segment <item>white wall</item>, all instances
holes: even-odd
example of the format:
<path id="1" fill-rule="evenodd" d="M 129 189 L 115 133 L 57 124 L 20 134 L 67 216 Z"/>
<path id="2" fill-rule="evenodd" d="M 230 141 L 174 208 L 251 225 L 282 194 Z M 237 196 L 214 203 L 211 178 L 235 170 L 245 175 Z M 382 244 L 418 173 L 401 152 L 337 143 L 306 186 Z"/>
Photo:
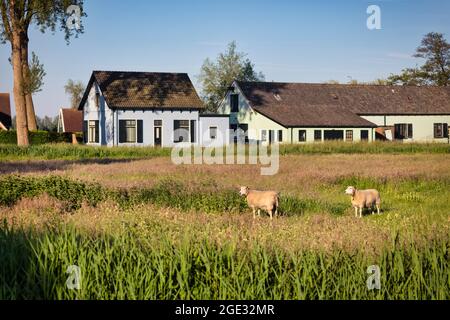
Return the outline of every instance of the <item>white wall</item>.
<path id="1" fill-rule="evenodd" d="M 218 116 L 200 116 L 200 125 L 199 130 L 201 138 L 200 141 L 203 146 L 221 146 L 228 145 L 230 141 L 229 132 L 229 116 L 216 117 Z M 210 127 L 217 127 L 217 136 L 213 141 L 210 137 Z"/>
<path id="2" fill-rule="evenodd" d="M 92 120 L 99 120 L 99 142 L 97 145 L 105 145 L 109 143 L 113 139 L 112 120 L 112 111 L 107 105 L 102 93 L 100 89 L 95 82 L 94 83 L 89 92 L 88 97 L 85 103 L 83 110 L 83 120 L 87 121 Z M 96 92 L 96 86 L 100 94 L 99 103 L 99 107 L 97 107 L 95 98 Z M 88 144 L 96 145 L 95 143 L 90 143 Z"/>
<path id="3" fill-rule="evenodd" d="M 406 139 L 405 141 L 415 142 L 413 141 L 422 142 L 441 142 L 448 143 L 448 138 L 438 139 L 434 139 L 434 123 L 446 123 L 450 124 L 450 115 L 408 115 L 392 116 L 386 115 L 388 116 L 360 116 L 363 118 L 374 123 L 379 126 L 393 126 L 397 124 L 405 123 L 412 124 L 413 128 L 413 135 L 412 139 Z"/>

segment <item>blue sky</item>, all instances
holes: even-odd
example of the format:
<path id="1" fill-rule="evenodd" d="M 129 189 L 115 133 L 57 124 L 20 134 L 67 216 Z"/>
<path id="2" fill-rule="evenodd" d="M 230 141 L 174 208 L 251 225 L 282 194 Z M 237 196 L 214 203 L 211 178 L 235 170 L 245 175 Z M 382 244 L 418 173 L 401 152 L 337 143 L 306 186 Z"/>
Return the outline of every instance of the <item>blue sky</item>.
<path id="1" fill-rule="evenodd" d="M 87 83 L 92 70 L 124 70 L 178 72 L 187 72 L 200 92 L 197 78 L 202 63 L 206 57 L 215 58 L 219 52 L 223 52 L 229 42 L 235 40 L 240 51 L 244 51 L 255 64 L 257 70 L 264 73 L 267 81 L 322 82 L 332 79 L 347 82 L 350 78 L 365 81 L 385 77 L 402 69 L 422 63 L 420 59 L 410 58 L 423 36 L 430 31 L 443 32 L 450 41 L 450 0 L 386 0 L 382 1 L 350 0 L 316 1 L 264 0 L 189 0 L 150 0 L 85 0 L 85 7 L 88 17 L 84 18 L 85 33 L 67 45 L 61 32 L 41 34 L 33 25 L 30 31 L 30 49 L 36 52 L 46 69 L 43 91 L 36 94 L 34 98 L 37 115 L 56 115 L 59 108 L 70 103 L 64 92 L 64 85 L 69 78 Z M 12 70 L 7 59 L 10 54 L 10 45 L 0 45 L 0 92 L 12 92 Z M 366 10 L 371 3 L 381 7 L 381 30 L 369 30 L 366 26 L 367 15 Z"/>

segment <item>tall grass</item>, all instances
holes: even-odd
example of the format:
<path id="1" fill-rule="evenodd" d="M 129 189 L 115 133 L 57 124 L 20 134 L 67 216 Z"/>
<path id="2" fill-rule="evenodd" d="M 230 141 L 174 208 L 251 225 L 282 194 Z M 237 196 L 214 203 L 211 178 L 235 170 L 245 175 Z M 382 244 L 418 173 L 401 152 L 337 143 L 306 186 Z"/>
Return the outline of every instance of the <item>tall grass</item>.
<path id="1" fill-rule="evenodd" d="M 183 211 L 194 211 L 208 213 L 221 213 L 225 212 L 236 213 L 241 213 L 248 210 L 245 198 L 239 195 L 238 191 L 229 189 L 221 190 L 204 190 L 198 189 L 188 190 L 182 183 L 172 180 L 163 180 L 151 188 L 113 189 L 109 189 L 98 184 L 87 183 L 54 175 L 44 176 L 26 176 L 8 175 L 0 178 L 0 205 L 7 206 L 13 205 L 23 198 L 32 198 L 45 193 L 54 198 L 61 201 L 67 211 L 79 209 L 84 202 L 94 207 L 101 201 L 111 200 L 117 203 L 123 208 L 127 208 L 140 204 L 146 204 L 150 203 L 160 207 L 174 208 Z M 328 212 L 338 215 L 343 214 L 348 207 L 348 203 L 338 203 L 315 199 L 303 199 L 288 195 L 283 195 L 280 202 L 280 214 L 290 215 L 301 214 L 308 212 Z"/>
<path id="2" fill-rule="evenodd" d="M 170 149 L 166 148 L 138 147 L 98 147 L 81 145 L 61 144 L 56 144 L 34 145 L 27 147 L 20 147 L 13 145 L 0 145 L 0 160 L 6 161 L 21 160 L 52 160 L 56 159 L 71 160 L 96 159 L 131 159 L 150 158 L 160 156 L 170 156 Z"/>
<path id="3" fill-rule="evenodd" d="M 81 145 L 59 144 L 34 145 L 27 147 L 20 147 L 13 145 L 0 144 L 0 160 L 6 161 L 21 160 L 47 160 L 60 159 L 71 160 L 94 159 L 138 159 L 155 157 L 160 156 L 170 156 L 171 152 L 171 148 L 137 147 L 98 147 Z M 284 144 L 280 145 L 280 154 L 285 155 L 308 154 L 331 154 L 335 153 L 352 154 L 358 154 L 365 153 L 372 154 L 429 153 L 446 154 L 450 153 L 450 144 L 436 143 L 410 143 L 388 142 L 357 143 L 335 142 L 331 142 L 302 144 Z"/>
<path id="4" fill-rule="evenodd" d="M 339 141 L 328 141 L 330 142 L 318 143 L 280 145 L 280 154 L 283 155 L 310 154 L 365 154 L 404 154 L 427 153 L 446 154 L 450 153 L 450 144 L 446 143 L 415 143 L 385 142 L 380 141 L 372 142 L 363 142 L 351 143 Z"/>
<path id="5" fill-rule="evenodd" d="M 112 236 L 108 235 L 93 236 L 82 233 L 70 227 L 42 234 L 29 230 L 15 230 L 5 225 L 0 230 L 0 260 L 2 264 L 0 271 L 0 299 L 315 299 L 450 299 L 450 289 L 449 242 L 431 243 L 426 248 L 419 248 L 411 244 L 405 247 L 394 246 L 384 251 L 379 256 L 370 258 L 361 253 L 351 255 L 337 249 L 331 253 L 304 251 L 289 254 L 279 249 L 252 244 L 249 249 L 236 249 L 232 242 L 219 246 L 204 240 L 197 240 L 194 235 L 189 235 L 182 243 L 175 245 L 164 234 L 157 243 L 147 243 L 130 229 L 121 234 Z M 69 265 L 77 265 L 81 270 L 81 290 L 69 290 L 64 283 L 69 275 L 65 273 Z M 381 271 L 381 290 L 368 290 L 366 283 L 368 277 L 367 266 L 377 264 Z"/>
<path id="6" fill-rule="evenodd" d="M 141 204 L 151 204 L 161 207 L 174 208 L 181 211 L 192 211 L 208 213 L 241 213 L 249 210 L 244 197 L 239 195 L 238 190 L 230 189 L 211 189 L 199 187 L 189 188 L 177 180 L 166 179 L 162 180 L 153 187 L 149 188 L 111 189 L 95 183 L 88 183 L 55 175 L 41 176 L 29 176 L 7 175 L 0 178 L 0 205 L 11 206 L 23 198 L 32 198 L 45 193 L 54 198 L 61 201 L 67 211 L 79 209 L 84 202 L 93 207 L 102 202 L 108 200 L 115 202 L 123 208 L 127 208 Z M 351 176 L 338 178 L 331 184 L 319 186 L 324 193 L 335 192 L 335 189 L 344 190 L 346 186 L 352 185 L 361 188 L 376 188 L 391 198 L 401 197 L 411 203 L 428 194 L 432 196 L 435 192 L 447 192 L 450 182 L 446 179 L 429 181 L 417 179 L 404 179 L 403 181 L 389 182 L 385 179 L 379 179 Z M 309 213 L 327 212 L 334 215 L 343 215 L 349 208 L 349 200 L 345 197 L 309 198 L 301 198 L 288 194 L 281 193 L 279 213 L 288 216 Z M 383 201 L 383 207 L 386 208 L 386 201 Z M 399 195 L 398 190 L 403 190 Z"/>

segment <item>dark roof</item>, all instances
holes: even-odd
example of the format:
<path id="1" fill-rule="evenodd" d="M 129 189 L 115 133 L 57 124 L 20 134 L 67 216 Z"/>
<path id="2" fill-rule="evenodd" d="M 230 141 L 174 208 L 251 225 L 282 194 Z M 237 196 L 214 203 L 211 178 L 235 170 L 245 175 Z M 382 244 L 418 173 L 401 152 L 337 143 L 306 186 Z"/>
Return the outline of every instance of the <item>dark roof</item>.
<path id="1" fill-rule="evenodd" d="M 109 107 L 113 108 L 128 109 L 150 109 L 157 108 L 180 109 L 203 109 L 204 106 L 197 93 L 189 77 L 186 73 L 164 73 L 140 72 L 101 71 L 94 71 L 92 75 L 83 98 L 78 109 L 82 109 L 90 90 L 92 84 L 96 81 L 102 92 Z"/>
<path id="2" fill-rule="evenodd" d="M 11 115 L 10 98 L 10 94 L 8 93 L 0 93 L 0 121 L 5 127 L 9 129 L 11 126 Z"/>
<path id="3" fill-rule="evenodd" d="M 74 133 L 77 132 L 82 132 L 83 130 L 83 115 L 82 111 L 72 109 L 68 109 L 62 108 L 60 114 L 62 117 L 63 128 L 64 132 Z"/>
<path id="4" fill-rule="evenodd" d="M 426 86 L 419 87 L 407 86 L 322 84 L 290 83 L 262 82 L 245 82 L 237 81 L 238 85 L 255 110 L 286 126 L 294 126 L 311 124 L 318 125 L 326 124 L 331 122 L 335 125 L 346 126 L 349 122 L 357 126 L 361 125 L 354 116 L 350 122 L 350 113 L 354 115 L 434 114 L 450 114 L 450 88 Z"/>

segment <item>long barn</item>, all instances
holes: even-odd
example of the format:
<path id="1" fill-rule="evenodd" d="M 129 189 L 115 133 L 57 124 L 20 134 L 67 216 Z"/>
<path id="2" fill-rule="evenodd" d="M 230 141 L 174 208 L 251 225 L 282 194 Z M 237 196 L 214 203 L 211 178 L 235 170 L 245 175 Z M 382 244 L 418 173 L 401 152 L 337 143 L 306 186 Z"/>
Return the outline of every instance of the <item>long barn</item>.
<path id="1" fill-rule="evenodd" d="M 219 108 L 219 113 L 230 115 L 230 127 L 234 129 L 239 128 L 247 133 L 247 139 L 270 143 L 274 142 L 287 143 L 301 143 L 330 140 L 360 141 L 372 141 L 376 139 L 389 140 L 399 140 L 407 142 L 438 142 L 449 143 L 448 126 L 450 122 L 450 87 L 430 87 L 366 85 L 322 84 L 233 81 Z"/>

